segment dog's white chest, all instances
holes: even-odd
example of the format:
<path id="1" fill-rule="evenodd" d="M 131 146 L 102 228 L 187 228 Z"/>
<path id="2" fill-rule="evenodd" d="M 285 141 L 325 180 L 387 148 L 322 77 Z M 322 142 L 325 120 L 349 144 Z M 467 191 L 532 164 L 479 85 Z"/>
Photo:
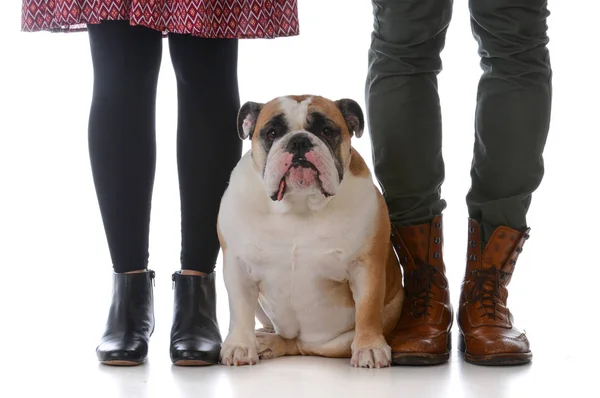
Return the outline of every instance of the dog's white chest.
<path id="1" fill-rule="evenodd" d="M 356 227 L 351 225 L 352 219 L 305 219 L 289 215 L 282 216 L 278 215 L 270 217 L 253 229 L 252 239 L 247 241 L 241 254 L 254 280 L 258 281 L 260 294 L 260 304 L 273 323 L 278 333 L 287 338 L 299 337 L 305 340 L 321 340 L 332 334 L 339 333 L 352 326 L 354 321 L 354 309 L 353 305 L 340 306 L 340 295 L 347 297 L 351 295 L 348 285 L 348 272 L 357 250 L 361 249 L 356 234 L 344 234 L 340 232 Z"/>
<path id="2" fill-rule="evenodd" d="M 338 220 L 334 225 L 334 220 L 322 219 L 305 219 L 290 215 L 270 215 L 267 219 L 257 220 L 256 224 L 250 225 L 248 232 L 250 237 L 243 246 L 241 255 L 259 275 L 266 277 L 277 275 L 281 272 L 291 276 L 306 273 L 313 275 L 327 275 L 331 278 L 337 279 L 344 278 L 344 274 L 347 270 L 347 264 L 355 250 L 348 242 L 344 242 L 344 237 L 339 233 L 350 227 L 348 220 Z"/>

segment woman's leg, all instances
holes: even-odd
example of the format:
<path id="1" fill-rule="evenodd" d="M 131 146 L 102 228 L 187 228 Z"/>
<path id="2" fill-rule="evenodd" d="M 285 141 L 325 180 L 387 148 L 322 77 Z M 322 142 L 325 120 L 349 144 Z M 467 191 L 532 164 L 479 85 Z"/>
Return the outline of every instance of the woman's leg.
<path id="1" fill-rule="evenodd" d="M 240 103 L 238 91 L 237 70 L 238 41 L 230 39 L 210 39 L 172 34 L 169 38 L 171 56 L 177 79 L 178 99 L 178 165 L 181 203 L 182 231 L 181 272 L 174 275 L 175 287 L 174 317 L 171 338 L 171 357 L 173 362 L 180 365 L 203 365 L 217 363 L 220 349 L 221 338 L 216 318 L 215 277 L 213 272 L 220 247 L 216 231 L 217 217 L 221 198 L 226 188 L 231 172 L 241 156 L 242 143 L 236 132 L 236 121 Z"/>
<path id="2" fill-rule="evenodd" d="M 178 107 L 177 155 L 181 202 L 181 220 L 182 239 L 181 268 L 209 274 L 213 271 L 220 248 L 216 231 L 217 216 L 221 198 L 227 185 L 231 172 L 241 156 L 242 143 L 236 132 L 237 113 L 240 105 L 237 76 L 238 41 L 228 39 L 208 39 L 190 36 L 172 34 L 169 38 L 171 56 L 177 79 Z"/>
<path id="3" fill-rule="evenodd" d="M 114 269 L 118 273 L 146 269 L 148 262 L 148 242 L 151 200 L 155 170 L 156 153 L 155 132 L 155 107 L 157 83 L 161 60 L 162 48 L 161 33 L 144 27 L 133 27 L 126 21 L 106 21 L 98 25 L 89 25 L 89 34 L 94 72 L 93 96 L 89 124 L 89 148 L 94 182 Z"/>
<path id="4" fill-rule="evenodd" d="M 162 51 L 162 33 L 143 27 L 131 27 L 127 21 L 106 21 L 100 24 L 88 26 L 94 74 L 93 96 L 89 124 L 89 146 L 93 177 L 113 265 L 113 297 L 104 333 L 97 350 L 98 358 L 102 363 L 116 365 L 135 365 L 145 361 L 148 350 L 148 341 L 154 328 L 152 280 L 155 273 L 146 270 L 148 259 L 148 240 L 151 198 L 155 167 L 155 127 L 154 122 L 156 89 Z"/>

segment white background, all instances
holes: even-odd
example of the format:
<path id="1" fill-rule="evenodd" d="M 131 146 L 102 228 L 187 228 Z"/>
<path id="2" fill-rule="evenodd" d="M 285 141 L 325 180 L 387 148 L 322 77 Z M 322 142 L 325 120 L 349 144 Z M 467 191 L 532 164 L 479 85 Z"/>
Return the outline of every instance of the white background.
<path id="1" fill-rule="evenodd" d="M 179 267 L 179 203 L 175 156 L 176 104 L 175 82 L 166 44 L 159 84 L 157 123 L 158 158 L 152 218 L 150 267 L 157 272 L 156 291 L 157 329 L 152 339 L 149 364 L 139 368 L 119 369 L 97 366 L 94 352 L 109 305 L 111 266 L 90 172 L 87 143 L 87 123 L 92 87 L 92 71 L 86 34 L 20 33 L 20 0 L 3 0 L 0 4 L 0 190 L 0 376 L 0 396 L 44 396 L 51 391 L 66 396 L 250 396 L 375 395 L 408 393 L 412 396 L 515 396 L 553 391 L 562 393 L 592 386 L 597 372 L 599 308 L 597 290 L 600 266 L 597 199 L 599 127 L 598 34 L 600 7 L 596 0 L 555 0 L 550 2 L 549 35 L 554 78 L 552 121 L 545 153 L 546 174 L 540 188 L 535 192 L 529 216 L 532 237 L 522 253 L 511 285 L 509 303 L 518 326 L 526 329 L 534 351 L 534 364 L 522 368 L 490 369 L 465 365 L 455 352 L 449 365 L 424 369 L 398 368 L 379 371 L 353 370 L 345 361 L 286 358 L 251 369 L 171 369 L 168 350 L 172 296 L 170 274 Z M 239 72 L 241 100 L 265 101 L 283 94 L 319 94 L 334 99 L 350 96 L 364 106 L 364 87 L 372 21 L 371 6 L 368 0 L 300 0 L 301 36 L 271 41 L 242 41 L 240 47 Z M 444 69 L 439 78 L 444 127 L 444 151 L 447 175 L 442 194 L 449 204 L 445 216 L 445 257 L 455 306 L 465 263 L 467 215 L 464 199 L 469 187 L 476 88 L 480 73 L 477 46 L 471 34 L 466 0 L 457 0 L 443 55 Z M 225 337 L 228 324 L 227 298 L 219 278 L 219 320 Z M 353 144 L 371 164 L 368 132 Z"/>

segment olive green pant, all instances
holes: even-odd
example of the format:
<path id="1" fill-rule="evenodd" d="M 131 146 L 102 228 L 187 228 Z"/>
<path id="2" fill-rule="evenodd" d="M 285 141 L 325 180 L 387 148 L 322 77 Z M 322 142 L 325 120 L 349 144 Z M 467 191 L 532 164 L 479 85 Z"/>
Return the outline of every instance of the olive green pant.
<path id="1" fill-rule="evenodd" d="M 551 110 L 551 86 L 552 72 L 549 57 L 546 19 L 549 14 L 546 0 L 469 0 L 472 33 L 479 45 L 482 73 L 478 86 L 474 130 L 474 146 L 471 171 L 471 186 L 466 198 L 469 215 L 483 224 L 484 240 L 498 226 L 502 225 L 521 230 L 527 227 L 526 217 L 533 193 L 541 182 L 544 172 L 543 153 L 548 132 Z M 442 125 L 437 78 L 442 69 L 441 54 L 452 13 L 452 0 L 373 0 L 374 27 L 369 55 L 369 66 L 366 88 L 367 116 L 372 143 L 375 174 L 383 190 L 393 223 L 398 226 L 412 225 L 427 222 L 434 216 L 442 213 L 447 204 L 440 194 L 445 172 L 442 150 Z"/>

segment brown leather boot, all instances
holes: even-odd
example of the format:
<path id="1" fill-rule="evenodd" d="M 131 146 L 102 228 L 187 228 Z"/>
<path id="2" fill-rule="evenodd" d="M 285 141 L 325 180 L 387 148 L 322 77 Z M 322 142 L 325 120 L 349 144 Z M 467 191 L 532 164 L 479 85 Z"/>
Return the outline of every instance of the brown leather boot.
<path id="1" fill-rule="evenodd" d="M 518 257 L 525 241 L 529 236 L 529 229 L 522 233 L 510 228 L 501 226 L 494 231 L 485 248 L 481 247 L 481 230 L 477 221 L 470 219 L 466 274 L 462 285 L 458 318 L 460 333 L 459 348 L 467 362 L 480 365 L 516 365 L 530 362 L 532 355 L 526 335 L 514 326 L 512 316 L 507 306 L 508 286 Z"/>
<path id="2" fill-rule="evenodd" d="M 396 328 L 389 337 L 388 341 L 392 349 L 393 365 L 432 365 L 446 362 L 450 357 L 451 339 L 450 331 L 453 320 L 453 311 L 451 306 L 443 256 L 442 216 L 436 216 L 431 223 L 407 227 L 396 228 L 392 225 L 392 242 L 404 270 L 405 297 L 400 320 Z"/>

